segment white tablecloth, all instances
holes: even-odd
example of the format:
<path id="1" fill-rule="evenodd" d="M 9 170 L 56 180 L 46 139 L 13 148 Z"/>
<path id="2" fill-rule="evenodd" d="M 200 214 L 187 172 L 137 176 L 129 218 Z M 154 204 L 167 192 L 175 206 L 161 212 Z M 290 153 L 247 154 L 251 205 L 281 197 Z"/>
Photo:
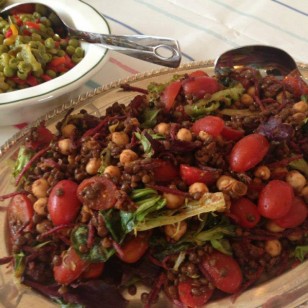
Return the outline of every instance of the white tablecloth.
<path id="1" fill-rule="evenodd" d="M 215 59 L 220 53 L 232 48 L 245 45 L 260 44 L 272 45 L 283 49 L 292 55 L 298 62 L 308 62 L 308 57 L 307 53 L 308 41 L 307 31 L 308 27 L 308 0 L 302 0 L 190 0 L 113 0 L 109 1 L 95 0 L 84 0 L 103 14 L 110 25 L 113 34 L 142 34 L 171 37 L 177 39 L 180 43 L 182 54 L 182 63 L 197 60 Z M 82 90 L 84 92 L 91 90 L 96 86 L 117 80 L 139 72 L 150 71 L 158 67 L 158 66 L 114 52 L 110 52 L 110 57 L 103 70 L 86 83 Z M 0 126 L 0 145 L 20 129 L 20 126 Z M 72 0 L 72 6 L 74 1 L 80 0 Z"/>

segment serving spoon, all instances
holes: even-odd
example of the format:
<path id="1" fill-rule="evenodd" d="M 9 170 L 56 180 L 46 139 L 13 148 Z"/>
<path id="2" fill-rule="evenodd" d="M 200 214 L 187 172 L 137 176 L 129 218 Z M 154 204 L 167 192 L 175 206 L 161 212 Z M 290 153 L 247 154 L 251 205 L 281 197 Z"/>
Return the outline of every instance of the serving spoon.
<path id="1" fill-rule="evenodd" d="M 31 13 L 36 11 L 47 17 L 52 22 L 52 26 L 55 32 L 60 35 L 61 38 L 72 37 L 91 43 L 96 43 L 108 49 L 116 51 L 138 59 L 164 66 L 171 67 L 178 67 L 181 61 L 181 54 L 178 41 L 169 38 L 153 36 L 139 35 L 123 35 L 119 36 L 115 35 L 109 35 L 78 30 L 68 26 L 53 9 L 48 6 L 41 3 L 28 3 L 17 4 L 13 4 L 4 8 L 0 11 L 0 15 L 4 18 L 19 13 Z"/>
<path id="2" fill-rule="evenodd" d="M 292 72 L 296 72 L 300 73 L 297 66 L 295 61 L 288 53 L 281 49 L 275 47 L 262 45 L 251 45 L 232 49 L 220 55 L 215 61 L 214 65 L 214 69 L 216 74 L 220 74 L 227 69 L 240 68 L 245 66 L 249 66 L 259 70 L 261 74 L 266 75 L 274 75 L 282 78 L 288 75 Z"/>

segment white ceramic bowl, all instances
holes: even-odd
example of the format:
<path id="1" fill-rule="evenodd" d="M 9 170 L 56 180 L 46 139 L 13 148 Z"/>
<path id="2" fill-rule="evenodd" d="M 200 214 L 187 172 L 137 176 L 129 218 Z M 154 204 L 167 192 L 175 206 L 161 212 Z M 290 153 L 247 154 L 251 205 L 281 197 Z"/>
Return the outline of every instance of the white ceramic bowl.
<path id="1" fill-rule="evenodd" d="M 82 46 L 85 51 L 85 56 L 80 63 L 79 63 L 65 74 L 54 79 L 36 86 L 20 90 L 0 94 L 0 125 L 8 125 L 26 122 L 30 122 L 52 109 L 57 105 L 77 96 L 82 85 L 101 69 L 107 59 L 107 50 L 100 46 L 94 44 L 82 43 Z M 52 0 L 52 2 L 45 0 L 32 0 L 28 2 L 43 3 L 53 8 L 68 25 L 81 30 L 106 34 L 110 33 L 109 25 L 105 19 L 96 9 L 82 1 L 76 0 Z M 24 2 L 16 0 L 10 0 L 9 4 Z"/>

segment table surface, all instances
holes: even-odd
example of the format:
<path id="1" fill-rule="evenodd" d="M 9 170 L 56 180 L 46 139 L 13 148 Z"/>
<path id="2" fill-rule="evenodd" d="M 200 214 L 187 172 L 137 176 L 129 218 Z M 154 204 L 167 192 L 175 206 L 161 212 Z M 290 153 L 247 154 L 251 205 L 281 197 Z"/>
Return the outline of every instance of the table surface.
<path id="1" fill-rule="evenodd" d="M 182 52 L 182 63 L 193 61 L 214 59 L 220 54 L 227 50 L 244 45 L 262 44 L 275 46 L 283 49 L 292 55 L 297 62 L 308 62 L 307 53 L 308 39 L 307 35 L 308 21 L 308 1 L 298 0 L 197 0 L 190 1 L 184 0 L 125 0 L 100 1 L 96 0 L 82 0 L 94 7 L 103 14 L 110 25 L 113 34 L 143 34 L 175 38 L 179 41 Z M 103 72 L 99 73 L 84 85 L 82 92 L 89 91 L 98 86 L 141 72 L 150 71 L 159 67 L 153 64 L 110 51 L 110 58 L 103 68 Z M 20 126 L 0 126 L 0 145 L 19 130 Z"/>

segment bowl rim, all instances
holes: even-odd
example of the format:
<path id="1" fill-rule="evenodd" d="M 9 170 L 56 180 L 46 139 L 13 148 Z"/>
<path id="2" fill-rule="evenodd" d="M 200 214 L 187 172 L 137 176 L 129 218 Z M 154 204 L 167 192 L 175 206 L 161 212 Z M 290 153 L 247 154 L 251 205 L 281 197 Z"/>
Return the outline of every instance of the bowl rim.
<path id="1" fill-rule="evenodd" d="M 64 74 L 56 78 L 36 86 L 9 92 L 1 93 L 0 96 L 3 94 L 5 101 L 0 100 L 0 109 L 13 108 L 25 103 L 30 103 L 30 106 L 42 102 L 58 97 L 62 93 L 64 89 L 68 90 L 64 92 L 70 92 L 82 85 L 82 80 L 88 75 L 93 75 L 98 71 L 99 67 L 107 61 L 109 54 L 109 50 L 100 46 L 96 46 L 85 42 L 86 46 L 89 51 L 90 55 L 95 53 L 99 54 L 95 51 L 100 50 L 102 51 L 101 56 L 95 60 L 95 63 L 91 63 L 90 67 L 84 67 L 81 74 L 76 74 L 82 61 L 75 66 L 70 70 Z M 82 0 L 74 0 L 76 5 L 69 5 L 74 9 L 78 3 L 82 7 L 86 8 L 98 18 L 102 20 L 107 34 L 111 34 L 111 28 L 105 16 L 90 4 Z M 66 7 L 72 2 L 60 0 L 53 0 L 53 8 L 60 16 L 63 15 L 64 10 L 60 11 L 56 4 Z M 39 86 L 46 88 L 43 93 L 34 94 L 32 90 Z M 44 0 L 31 0 L 31 2 L 40 3 L 50 5 L 49 3 Z M 10 4 L 20 3 L 20 0 L 12 0 Z M 78 77 L 77 79 L 73 79 L 73 74 Z M 70 77 L 70 81 L 66 82 L 67 77 Z M 63 84 L 58 84 L 61 80 Z M 55 83 L 50 86 L 52 82 Z M 86 56 L 84 59 L 88 59 Z"/>

